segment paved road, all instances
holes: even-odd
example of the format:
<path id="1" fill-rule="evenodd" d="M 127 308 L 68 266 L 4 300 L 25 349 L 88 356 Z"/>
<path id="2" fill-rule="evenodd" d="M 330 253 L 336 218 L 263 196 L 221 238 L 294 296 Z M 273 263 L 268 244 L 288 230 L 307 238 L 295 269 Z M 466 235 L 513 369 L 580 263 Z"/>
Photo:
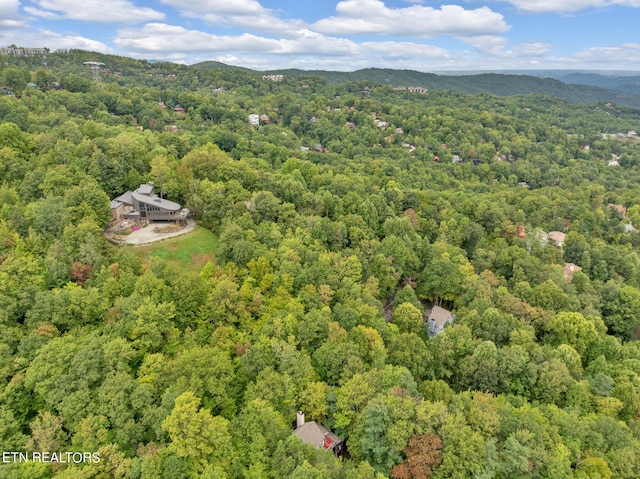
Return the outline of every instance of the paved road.
<path id="1" fill-rule="evenodd" d="M 131 233 L 127 236 L 126 244 L 139 245 L 143 245 L 153 243 L 161 240 L 186 234 L 194 229 L 196 225 L 194 218 L 187 218 L 187 226 L 183 229 L 174 233 L 155 233 L 154 228 L 157 223 L 152 224 L 146 227 Z"/>

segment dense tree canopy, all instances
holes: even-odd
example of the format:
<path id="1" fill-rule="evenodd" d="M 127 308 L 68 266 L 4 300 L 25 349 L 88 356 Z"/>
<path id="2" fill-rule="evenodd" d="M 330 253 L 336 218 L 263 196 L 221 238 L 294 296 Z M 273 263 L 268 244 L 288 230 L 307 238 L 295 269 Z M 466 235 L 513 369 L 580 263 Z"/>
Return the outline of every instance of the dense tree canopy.
<path id="1" fill-rule="evenodd" d="M 506 97 L 433 91 L 422 95 L 361 82 L 331 84 L 317 77 L 288 77 L 276 83 L 251 72 L 219 68 L 198 68 L 97 55 L 110 67 L 99 86 L 80 65 L 91 58 L 87 52 L 52 53 L 47 69 L 27 58 L 0 64 L 0 80 L 17 94 L 0 97 L 0 439 L 3 451 L 86 451 L 100 453 L 100 463 L 65 464 L 1 463 L 0 478 L 175 478 L 179 477 L 380 479 L 385 478 L 640 478 L 640 234 L 640 143 L 627 132 L 640 130 L 640 111 L 610 103 L 576 104 L 543 94 Z M 113 246 L 101 233 L 110 220 L 110 198 L 153 180 L 165 197 L 190 207 L 199 225 L 214 233 L 215 253 L 192 268 L 179 267 L 160 254 L 145 258 L 132 248 Z M 344 439 L 348 455 L 342 458 L 304 444 L 292 434 L 298 409 Z M 435 305 L 455 312 L 454 323 L 432 338 L 426 320 Z M 563 244 L 549 239 L 551 230 L 566 233 Z M 248 114 L 269 116 L 251 127 Z"/>

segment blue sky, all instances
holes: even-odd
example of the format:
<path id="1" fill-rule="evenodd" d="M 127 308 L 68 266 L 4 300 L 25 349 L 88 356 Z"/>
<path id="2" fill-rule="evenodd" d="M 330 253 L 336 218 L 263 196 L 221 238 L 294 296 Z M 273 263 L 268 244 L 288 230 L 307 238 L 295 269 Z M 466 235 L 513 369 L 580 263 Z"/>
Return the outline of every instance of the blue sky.
<path id="1" fill-rule="evenodd" d="M 452 0 L 444 3 L 425 0 L 351 0 L 333 1 L 269 0 L 0 0 L 0 47 L 14 44 L 27 47 L 78 48 L 147 59 L 167 60 L 189 64 L 205 60 L 215 60 L 259 70 L 287 68 L 324 69 L 347 71 L 370 67 L 412 69 L 421 71 L 553 69 L 640 70 L 640 0 Z"/>

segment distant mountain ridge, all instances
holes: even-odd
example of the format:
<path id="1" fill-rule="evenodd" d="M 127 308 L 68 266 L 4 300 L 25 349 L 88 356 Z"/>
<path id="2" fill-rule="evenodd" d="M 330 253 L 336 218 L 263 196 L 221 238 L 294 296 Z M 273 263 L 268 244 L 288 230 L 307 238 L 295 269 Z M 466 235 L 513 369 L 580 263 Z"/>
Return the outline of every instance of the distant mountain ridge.
<path id="1" fill-rule="evenodd" d="M 463 93 L 479 93 L 484 92 L 502 96 L 521 95 L 539 93 L 554 95 L 567 100 L 581 103 L 590 102 L 611 102 L 622 105 L 640 107 L 640 77 L 627 76 L 613 77 L 573 73 L 565 76 L 569 79 L 560 79 L 521 74 L 489 73 L 454 75 L 427 73 L 410 70 L 400 70 L 369 68 L 350 72 L 314 70 L 310 71 L 293 69 L 277 70 L 264 72 L 270 74 L 281 74 L 291 77 L 320 77 L 331 83 L 340 83 L 354 81 L 393 86 L 414 86 L 437 90 L 448 90 Z M 606 86 L 593 85 L 599 83 Z"/>
<path id="2" fill-rule="evenodd" d="M 570 84 L 590 85 L 613 91 L 635 95 L 640 95 L 640 75 L 626 76 L 608 75 L 588 73 L 573 73 L 561 78 L 561 81 Z"/>

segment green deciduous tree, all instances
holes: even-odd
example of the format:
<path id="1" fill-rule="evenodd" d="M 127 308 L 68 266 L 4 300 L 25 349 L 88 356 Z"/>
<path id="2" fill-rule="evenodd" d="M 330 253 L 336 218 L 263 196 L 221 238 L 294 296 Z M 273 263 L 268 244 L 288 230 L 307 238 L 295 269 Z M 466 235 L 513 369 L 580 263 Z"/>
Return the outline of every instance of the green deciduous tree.
<path id="1" fill-rule="evenodd" d="M 224 418 L 217 416 L 212 416 L 209 411 L 200 407 L 200 400 L 192 392 L 188 391 L 176 398 L 174 408 L 169 416 L 163 421 L 162 426 L 172 440 L 170 448 L 174 450 L 179 457 L 193 458 L 197 461 L 208 460 L 218 464 L 226 464 L 230 463 L 231 443 L 231 438 L 229 430 L 229 422 Z"/>
<path id="2" fill-rule="evenodd" d="M 603 307 L 603 318 L 607 326 L 613 333 L 625 338 L 632 338 L 640 326 L 640 321 L 638 313 L 640 306 L 640 290 L 628 285 L 617 290 Z"/>
<path id="3" fill-rule="evenodd" d="M 599 335 L 593 322 L 585 318 L 579 313 L 562 312 L 557 314 L 547 323 L 546 328 L 547 332 L 546 339 L 549 344 L 556 346 L 562 344 L 566 344 L 574 348 L 577 353 L 582 357 L 584 361 L 588 360 L 600 341 Z"/>
<path id="4" fill-rule="evenodd" d="M 419 334 L 424 332 L 424 321 L 422 312 L 420 310 L 410 303 L 402 303 L 393 311 L 392 318 L 393 323 L 397 325 L 401 333 L 410 333 Z"/>
<path id="5" fill-rule="evenodd" d="M 7 86 L 15 91 L 17 95 L 21 94 L 23 90 L 27 87 L 27 83 L 31 80 L 31 75 L 27 69 L 18 67 L 7 67 L 0 71 L 1 77 L 1 83 Z"/>
<path id="6" fill-rule="evenodd" d="M 398 389 L 388 394 L 378 396 L 371 400 L 358 416 L 354 430 L 347 444 L 352 455 L 357 458 L 366 460 L 378 471 L 388 475 L 391 468 L 402 461 L 401 451 L 405 448 L 409 439 L 413 434 L 415 426 L 415 403 L 407 394 Z"/>
<path id="7" fill-rule="evenodd" d="M 439 435 L 442 439 L 443 447 L 442 463 L 432 476 L 434 479 L 449 478 L 461 479 L 470 477 L 481 472 L 484 464 L 484 442 L 479 433 L 473 431 L 464 421 L 460 416 L 456 416 L 444 424 Z"/>
<path id="8" fill-rule="evenodd" d="M 482 391 L 495 391 L 498 384 L 499 367 L 498 366 L 498 352 L 494 343 L 490 341 L 484 341 L 477 346 L 472 355 L 463 359 L 460 364 L 460 370 L 463 377 L 463 384 L 472 389 Z"/>
<path id="9" fill-rule="evenodd" d="M 247 404 L 237 416 L 232 420 L 230 428 L 234 446 L 237 452 L 237 457 L 232 467 L 236 473 L 249 474 L 252 468 L 261 468 L 267 469 L 269 462 L 280 441 L 285 439 L 291 432 L 288 421 L 279 413 L 274 410 L 269 404 L 262 400 L 254 400 Z"/>

